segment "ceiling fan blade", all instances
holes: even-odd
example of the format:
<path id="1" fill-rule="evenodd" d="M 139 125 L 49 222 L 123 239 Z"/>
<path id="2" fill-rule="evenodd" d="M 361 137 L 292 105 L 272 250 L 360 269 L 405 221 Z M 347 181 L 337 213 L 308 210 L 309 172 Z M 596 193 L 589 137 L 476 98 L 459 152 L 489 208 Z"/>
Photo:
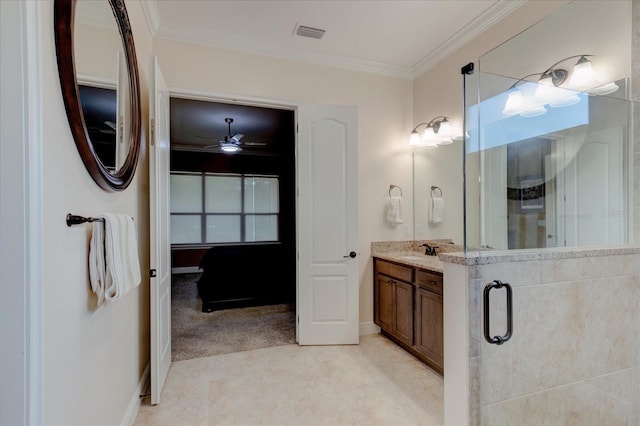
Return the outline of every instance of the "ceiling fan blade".
<path id="1" fill-rule="evenodd" d="M 240 142 L 240 141 L 244 136 L 244 134 L 239 133 L 235 133 L 230 139 L 235 142 Z"/>
<path id="2" fill-rule="evenodd" d="M 244 142 L 243 145 L 248 146 L 266 146 L 269 144 L 265 142 Z"/>

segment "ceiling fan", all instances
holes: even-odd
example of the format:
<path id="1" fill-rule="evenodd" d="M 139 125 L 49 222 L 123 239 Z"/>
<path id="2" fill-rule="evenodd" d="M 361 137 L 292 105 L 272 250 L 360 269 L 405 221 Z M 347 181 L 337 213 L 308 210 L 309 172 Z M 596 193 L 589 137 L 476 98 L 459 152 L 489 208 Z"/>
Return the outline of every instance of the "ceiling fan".
<path id="1" fill-rule="evenodd" d="M 228 134 L 224 136 L 224 139 L 218 141 L 218 145 L 213 145 L 205 146 L 205 148 L 218 148 L 222 151 L 226 153 L 235 153 L 243 150 L 241 145 L 248 146 L 263 146 L 267 143 L 253 142 L 246 142 L 244 143 L 240 140 L 245 136 L 240 133 L 231 134 L 231 125 L 235 120 L 232 118 L 225 118 L 225 122 L 227 123 L 228 127 Z"/>

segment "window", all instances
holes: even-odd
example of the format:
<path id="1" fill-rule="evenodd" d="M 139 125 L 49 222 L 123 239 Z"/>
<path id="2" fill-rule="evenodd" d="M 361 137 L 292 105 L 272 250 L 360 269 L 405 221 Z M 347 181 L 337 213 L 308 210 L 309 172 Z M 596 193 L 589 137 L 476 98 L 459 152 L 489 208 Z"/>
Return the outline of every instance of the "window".
<path id="1" fill-rule="evenodd" d="M 279 187 L 279 176 L 247 175 L 241 174 L 188 173 L 171 173 L 170 187 L 171 193 L 171 243 L 178 244 L 223 243 L 269 241 L 278 241 Z"/>

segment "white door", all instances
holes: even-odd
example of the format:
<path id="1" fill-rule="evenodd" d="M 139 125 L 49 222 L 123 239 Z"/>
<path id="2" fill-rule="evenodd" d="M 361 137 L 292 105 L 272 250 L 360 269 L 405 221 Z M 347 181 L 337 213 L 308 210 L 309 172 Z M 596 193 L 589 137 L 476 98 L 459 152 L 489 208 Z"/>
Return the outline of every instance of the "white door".
<path id="1" fill-rule="evenodd" d="M 622 214 L 624 207 L 624 182 L 623 133 L 621 128 L 615 127 L 591 132 L 582 140 L 578 138 L 567 138 L 565 148 L 567 163 L 564 172 L 566 203 L 565 209 L 566 213 L 565 221 L 567 246 L 588 246 L 617 245 L 626 243 L 626 217 Z"/>
<path id="2" fill-rule="evenodd" d="M 128 154 L 128 140 L 125 140 L 125 135 L 129 135 L 129 124 L 125 117 L 130 117 L 129 110 L 129 103 L 130 93 L 128 79 L 128 72 L 126 59 L 122 51 L 117 51 L 117 85 L 116 96 L 117 100 L 116 117 L 116 144 L 115 169 L 118 170 L 122 167 Z"/>
<path id="3" fill-rule="evenodd" d="M 558 215 L 558 201 L 556 189 L 557 177 L 556 160 L 554 160 L 554 154 L 547 154 L 544 158 L 544 164 L 545 182 L 544 186 L 545 202 L 545 248 L 559 247 L 559 241 L 562 241 L 564 246 L 564 237 L 559 240 L 558 228 L 556 223 Z"/>
<path id="4" fill-rule="evenodd" d="M 359 340 L 359 308 L 357 238 L 357 108 L 352 106 L 304 106 L 299 109 L 298 162 L 297 166 L 298 186 L 298 304 L 298 342 L 302 345 L 341 344 L 357 344 Z"/>
<path id="5" fill-rule="evenodd" d="M 171 361 L 171 278 L 169 224 L 169 157 L 170 153 L 169 130 L 169 92 L 155 57 L 151 62 L 150 89 L 150 131 L 149 168 L 150 200 L 150 264 L 156 275 L 151 281 L 150 293 L 151 331 L 151 404 L 158 404 L 164 383 L 168 373 Z"/>
<path id="6" fill-rule="evenodd" d="M 508 249 L 508 234 L 507 177 L 507 145 L 502 145 L 481 152 L 481 174 L 483 178 L 481 182 L 481 211 L 486 214 L 481 227 L 481 241 L 483 246 L 504 250 Z"/>

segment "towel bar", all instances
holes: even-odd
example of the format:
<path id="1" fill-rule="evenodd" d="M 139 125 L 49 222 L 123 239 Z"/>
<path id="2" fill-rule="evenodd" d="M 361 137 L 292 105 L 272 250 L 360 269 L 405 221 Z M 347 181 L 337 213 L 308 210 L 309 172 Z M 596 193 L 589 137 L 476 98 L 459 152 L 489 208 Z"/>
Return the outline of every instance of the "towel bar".
<path id="1" fill-rule="evenodd" d="M 104 222 L 104 218 L 99 218 L 85 217 L 77 215 L 73 215 L 69 213 L 66 217 L 66 222 L 68 227 L 71 227 L 73 225 L 82 224 L 82 223 L 98 221 Z"/>
<path id="2" fill-rule="evenodd" d="M 390 198 L 392 195 L 391 193 L 394 188 L 395 188 L 399 189 L 400 193 L 400 197 L 401 196 L 403 195 L 402 190 L 403 189 L 399 186 L 391 184 L 389 188 L 389 194 Z"/>

